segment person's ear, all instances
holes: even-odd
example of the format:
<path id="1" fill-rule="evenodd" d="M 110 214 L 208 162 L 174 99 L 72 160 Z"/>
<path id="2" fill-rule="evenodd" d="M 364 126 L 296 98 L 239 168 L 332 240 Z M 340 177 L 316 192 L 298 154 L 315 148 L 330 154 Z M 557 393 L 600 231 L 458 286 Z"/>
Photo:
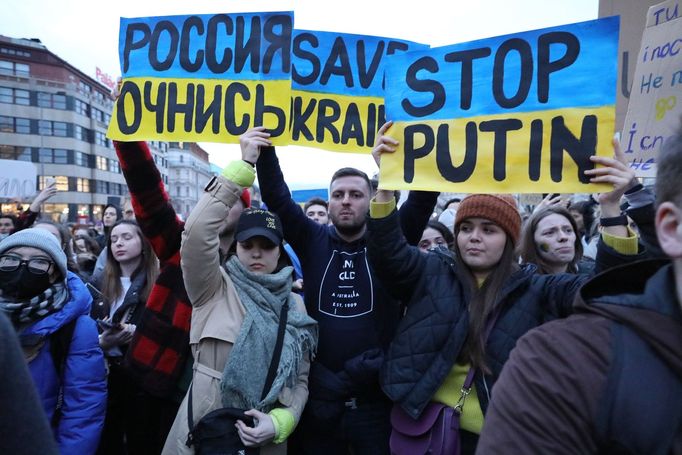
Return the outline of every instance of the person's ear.
<path id="1" fill-rule="evenodd" d="M 57 267 L 55 263 L 50 271 L 49 280 L 49 284 L 53 284 L 60 279 L 61 273 Z"/>
<path id="2" fill-rule="evenodd" d="M 673 259 L 677 259 L 682 258 L 682 210 L 672 202 L 668 201 L 661 204 L 657 209 L 655 218 L 657 235 L 661 248 L 666 255 Z"/>

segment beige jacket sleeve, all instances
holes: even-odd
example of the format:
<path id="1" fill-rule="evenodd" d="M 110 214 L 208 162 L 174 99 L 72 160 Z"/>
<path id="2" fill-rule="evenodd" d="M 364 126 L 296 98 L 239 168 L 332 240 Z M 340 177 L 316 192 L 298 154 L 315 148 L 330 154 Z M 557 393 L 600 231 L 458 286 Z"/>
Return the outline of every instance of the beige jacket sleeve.
<path id="1" fill-rule="evenodd" d="M 183 272 L 184 282 L 188 296 L 194 307 L 198 307 L 204 304 L 221 291 L 224 282 L 221 275 L 219 231 L 230 210 L 240 197 L 242 190 L 240 186 L 219 175 L 210 182 L 205 192 L 187 219 L 182 236 L 181 257 L 181 264 Z"/>

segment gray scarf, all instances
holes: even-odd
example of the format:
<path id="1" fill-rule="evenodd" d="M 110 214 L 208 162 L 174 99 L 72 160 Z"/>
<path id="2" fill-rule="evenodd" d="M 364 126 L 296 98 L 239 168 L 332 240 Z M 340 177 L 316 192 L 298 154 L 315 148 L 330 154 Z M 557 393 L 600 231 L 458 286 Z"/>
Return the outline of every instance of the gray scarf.
<path id="1" fill-rule="evenodd" d="M 293 267 L 285 267 L 277 273 L 269 274 L 255 274 L 246 269 L 235 255 L 227 261 L 225 267 L 235 286 L 237 294 L 246 310 L 245 316 L 238 335 L 225 366 L 221 382 L 222 406 L 249 409 L 254 408 L 266 413 L 273 408 L 281 391 L 284 386 L 293 387 L 298 379 L 299 365 L 304 356 L 312 357 L 317 347 L 318 330 L 316 321 L 306 315 L 295 310 L 295 301 L 291 293 Z M 285 302 L 289 305 L 289 309 L 282 351 L 277 373 L 271 388 L 264 399 L 260 400 L 276 342 L 280 311 Z"/>
<path id="2" fill-rule="evenodd" d="M 65 281 L 55 283 L 39 294 L 29 299 L 19 300 L 4 296 L 0 293 L 0 311 L 4 312 L 12 321 L 16 325 L 33 323 L 61 309 L 68 300 L 69 296 Z"/>

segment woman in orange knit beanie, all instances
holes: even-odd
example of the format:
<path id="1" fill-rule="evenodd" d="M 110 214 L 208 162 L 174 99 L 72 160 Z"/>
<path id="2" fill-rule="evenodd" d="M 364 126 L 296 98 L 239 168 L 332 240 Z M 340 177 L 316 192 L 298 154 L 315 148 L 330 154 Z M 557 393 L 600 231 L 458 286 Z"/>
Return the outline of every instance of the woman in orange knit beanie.
<path id="1" fill-rule="evenodd" d="M 395 404 L 391 419 L 393 430 L 391 441 L 391 453 L 456 453 L 451 436 L 455 436 L 463 454 L 474 453 L 494 384 L 518 339 L 528 331 L 553 318 L 564 317 L 571 313 L 574 296 L 589 276 L 578 274 L 540 275 L 532 264 L 519 264 L 515 250 L 520 237 L 521 219 L 515 200 L 511 195 L 475 194 L 463 199 L 457 211 L 454 229 L 455 255 L 440 250 L 426 254 L 407 244 L 401 231 L 391 190 L 379 190 L 370 207 L 368 257 L 376 275 L 389 292 L 406 303 L 406 312 L 386 355 L 381 374 L 382 389 Z M 619 199 L 632 184 L 633 172 L 616 158 L 592 157 L 593 161 L 604 166 L 587 172 L 593 182 L 611 183 L 614 190 L 600 197 L 603 216 L 614 218 L 606 233 L 629 245 L 633 251 L 601 243 L 597 269 L 608 267 L 635 255 L 637 239 L 631 236 L 625 225 L 617 223 L 620 214 Z M 385 135 L 389 122 L 380 131 L 373 153 L 378 162 L 381 153 L 394 151 L 398 141 Z M 416 448 L 420 444 L 406 434 L 433 429 L 428 447 Z M 435 425 L 443 419 L 453 419 L 460 424 L 450 431 L 436 431 Z M 441 428 L 454 428 L 449 420 Z"/>

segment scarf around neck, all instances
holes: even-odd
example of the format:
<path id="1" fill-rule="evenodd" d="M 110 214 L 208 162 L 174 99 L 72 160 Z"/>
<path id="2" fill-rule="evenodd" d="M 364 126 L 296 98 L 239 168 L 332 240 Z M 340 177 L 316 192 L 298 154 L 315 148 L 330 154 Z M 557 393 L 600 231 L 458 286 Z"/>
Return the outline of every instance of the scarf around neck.
<path id="1" fill-rule="evenodd" d="M 61 309 L 68 300 L 69 296 L 66 281 L 55 283 L 39 294 L 29 299 L 24 299 L 20 300 L 11 298 L 0 293 L 0 311 L 3 311 L 11 320 L 15 326 L 29 324 L 37 321 Z"/>
<path id="2" fill-rule="evenodd" d="M 297 382 L 300 362 L 306 356 L 311 357 L 316 350 L 318 335 L 317 323 L 311 317 L 295 310 L 295 300 L 291 293 L 293 267 L 285 267 L 278 272 L 270 274 L 256 274 L 246 269 L 235 255 L 224 265 L 234 285 L 238 296 L 246 311 L 240 330 L 224 369 L 221 384 L 221 390 L 223 406 L 250 409 L 254 408 L 266 413 L 273 408 L 281 391 L 284 386 L 291 387 Z M 289 304 L 289 309 L 281 356 L 275 379 L 265 398 L 261 400 L 261 396 L 272 357 L 277 336 L 280 312 L 284 304 Z"/>

